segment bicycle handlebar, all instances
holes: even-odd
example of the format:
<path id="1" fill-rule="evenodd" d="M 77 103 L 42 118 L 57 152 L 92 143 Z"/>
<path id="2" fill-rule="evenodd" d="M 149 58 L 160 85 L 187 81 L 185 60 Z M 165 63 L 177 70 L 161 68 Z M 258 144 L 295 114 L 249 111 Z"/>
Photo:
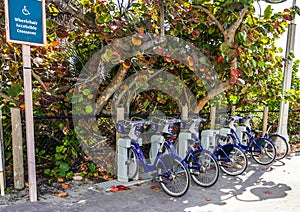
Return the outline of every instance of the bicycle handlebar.
<path id="1" fill-rule="evenodd" d="M 177 123 L 181 123 L 181 120 L 179 119 L 165 119 L 157 117 L 154 117 L 151 121 L 152 123 L 159 124 L 168 124 Z"/>

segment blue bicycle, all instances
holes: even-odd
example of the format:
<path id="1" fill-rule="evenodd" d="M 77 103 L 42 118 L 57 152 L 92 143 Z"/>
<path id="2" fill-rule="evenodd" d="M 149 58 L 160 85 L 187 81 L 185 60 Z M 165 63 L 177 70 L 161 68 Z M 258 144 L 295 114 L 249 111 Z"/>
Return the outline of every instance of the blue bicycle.
<path id="1" fill-rule="evenodd" d="M 188 148 L 185 156 L 183 160 L 188 164 L 188 168 L 190 172 L 191 177 L 196 184 L 203 187 L 209 187 L 213 185 L 217 182 L 219 175 L 219 167 L 218 162 L 215 156 L 209 151 L 204 149 L 196 136 L 196 132 L 199 126 L 201 119 L 194 119 L 187 123 L 183 122 L 179 119 L 161 119 L 157 118 L 154 122 L 161 130 L 162 134 L 165 140 L 163 152 L 176 153 L 176 149 L 174 144 L 177 139 L 177 135 L 178 135 L 175 131 L 174 126 L 177 125 L 178 129 L 191 124 L 191 127 L 192 139 L 188 141 Z"/>
<path id="2" fill-rule="evenodd" d="M 219 166 L 222 171 L 228 175 L 234 176 L 242 174 L 247 168 L 248 164 L 248 160 L 246 155 L 242 148 L 241 148 L 237 145 L 233 143 L 228 143 L 226 139 L 227 139 L 227 136 L 219 135 L 221 134 L 216 134 L 215 137 L 215 143 L 213 144 L 213 148 L 212 153 L 211 153 L 218 162 Z M 203 147 L 200 140 L 198 135 L 200 122 L 206 121 L 206 119 L 199 118 L 197 119 L 193 119 L 190 121 L 192 124 L 189 128 L 189 132 L 191 132 L 196 144 L 200 145 L 200 149 L 203 149 Z M 226 140 L 225 142 L 223 141 Z"/>
<path id="3" fill-rule="evenodd" d="M 255 136 L 251 134 L 249 130 L 243 133 L 243 138 L 241 139 L 240 140 L 236 132 L 236 130 L 235 123 L 239 123 L 242 117 L 236 116 L 232 116 L 227 119 L 228 123 L 229 122 L 228 126 L 230 130 L 230 133 L 226 136 L 226 142 L 230 142 L 236 144 L 240 147 L 247 153 L 251 154 L 252 158 L 259 164 L 264 165 L 268 165 L 272 163 L 275 159 L 276 157 L 276 149 L 275 145 L 272 140 L 268 139 L 269 138 L 261 137 L 255 138 Z"/>
<path id="4" fill-rule="evenodd" d="M 148 164 L 142 149 L 139 144 L 138 139 L 141 133 L 142 129 L 145 125 L 151 125 L 151 122 L 146 121 L 142 120 L 138 121 L 131 121 L 123 120 L 116 123 L 116 128 L 119 133 L 123 134 L 127 134 L 131 141 L 131 145 L 128 149 L 128 155 L 127 160 L 125 164 L 123 164 L 127 166 L 127 172 L 128 178 L 133 179 L 137 175 L 140 165 L 146 173 L 156 171 L 157 179 L 161 186 L 164 191 L 169 195 L 175 197 L 179 197 L 183 195 L 188 191 L 190 183 L 190 174 L 186 163 L 177 155 L 173 153 L 163 153 L 163 149 L 165 145 L 165 142 L 162 142 L 153 163 L 152 164 Z"/>
<path id="5" fill-rule="evenodd" d="M 275 160 L 280 160 L 284 158 L 288 153 L 289 149 L 289 146 L 287 140 L 281 135 L 276 133 L 270 134 L 270 131 L 272 127 L 276 127 L 277 125 L 277 123 L 271 122 L 269 122 L 269 126 L 266 132 L 263 136 L 264 137 L 269 139 L 273 141 L 275 145 L 276 149 L 276 156 Z M 242 118 L 243 123 L 245 126 L 248 133 L 257 135 L 261 133 L 260 131 L 254 130 L 251 129 L 251 122 L 253 118 L 258 117 L 258 116 L 253 115 L 249 115 L 247 116 Z M 247 142 L 248 139 L 249 141 L 249 137 L 247 133 L 244 133 L 243 136 L 243 140 Z"/>

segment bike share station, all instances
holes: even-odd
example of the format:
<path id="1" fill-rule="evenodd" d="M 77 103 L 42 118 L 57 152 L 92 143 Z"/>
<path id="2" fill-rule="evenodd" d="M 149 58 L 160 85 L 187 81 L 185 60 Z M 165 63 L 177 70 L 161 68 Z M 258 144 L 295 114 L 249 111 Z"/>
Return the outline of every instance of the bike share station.
<path id="1" fill-rule="evenodd" d="M 140 146 L 142 147 L 143 143 L 143 139 L 138 137 L 132 129 L 128 129 L 121 123 L 124 122 L 124 108 L 118 108 L 122 115 L 117 119 L 116 128 L 116 132 L 123 134 L 117 140 L 117 153 L 116 157 L 117 163 L 117 179 L 115 180 L 103 182 L 99 184 L 100 189 L 107 191 L 111 191 L 111 186 L 116 186 L 121 185 L 126 187 L 151 181 L 153 179 L 152 175 L 148 173 L 138 172 L 134 178 L 130 179 L 128 176 L 128 150 L 131 145 L 132 138 L 137 139 Z M 193 133 L 198 135 L 199 133 L 198 129 L 194 129 L 193 126 L 186 126 L 180 130 L 175 147 L 178 155 L 182 158 L 184 158 L 188 150 L 189 146 L 194 144 L 194 140 L 192 136 Z M 210 129 L 206 130 L 202 130 L 201 135 L 201 143 L 204 148 L 211 151 L 215 148 L 216 144 L 216 135 L 226 135 L 230 134 L 230 128 L 221 128 L 220 130 Z M 165 138 L 162 135 L 163 132 L 167 131 L 166 127 L 161 126 L 154 130 L 157 131 L 151 137 L 150 142 L 151 146 L 149 152 L 149 157 L 150 163 L 153 163 L 156 155 L 158 151 L 161 144 Z M 184 123 L 188 121 L 187 109 L 183 108 L 182 123 Z M 215 110 L 212 110 L 211 118 L 212 117 L 215 117 Z M 211 119 L 211 127 L 214 127 L 214 123 L 212 126 L 212 118 Z"/>

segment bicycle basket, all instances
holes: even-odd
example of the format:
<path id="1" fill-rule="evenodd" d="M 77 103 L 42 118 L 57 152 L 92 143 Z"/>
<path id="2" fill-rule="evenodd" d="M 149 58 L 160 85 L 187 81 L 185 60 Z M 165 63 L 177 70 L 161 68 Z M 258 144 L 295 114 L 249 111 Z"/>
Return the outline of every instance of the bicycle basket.
<path id="1" fill-rule="evenodd" d="M 124 120 L 119 120 L 121 121 L 116 122 L 116 131 L 121 134 L 129 134 L 130 130 L 130 128 L 128 125 L 127 127 Z"/>
<path id="2" fill-rule="evenodd" d="M 164 127 L 164 125 L 162 124 L 157 123 L 153 122 L 151 124 L 151 131 L 154 132 L 162 132 Z"/>

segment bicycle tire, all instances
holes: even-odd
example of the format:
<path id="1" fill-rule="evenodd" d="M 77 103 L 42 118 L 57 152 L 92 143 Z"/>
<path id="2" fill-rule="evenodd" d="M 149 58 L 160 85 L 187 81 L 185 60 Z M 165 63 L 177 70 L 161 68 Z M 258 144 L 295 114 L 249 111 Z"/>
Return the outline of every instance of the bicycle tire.
<path id="1" fill-rule="evenodd" d="M 210 152 L 205 151 L 201 150 L 203 151 L 198 151 L 194 153 L 194 157 L 195 157 L 197 161 L 191 156 L 188 160 L 189 168 L 192 180 L 198 185 L 202 187 L 210 187 L 214 185 L 217 181 L 219 177 L 219 166 L 218 162 Z M 197 170 L 197 162 L 199 166 L 200 164 L 200 170 Z"/>
<path id="2" fill-rule="evenodd" d="M 272 163 L 275 160 L 276 156 L 276 148 L 273 142 L 265 138 L 261 137 L 256 139 L 256 145 L 254 142 L 252 145 L 250 148 L 251 148 L 251 155 L 254 160 L 255 161 L 259 164 L 264 165 L 268 165 Z"/>
<path id="3" fill-rule="evenodd" d="M 289 150 L 289 146 L 288 143 L 284 137 L 278 134 L 272 134 L 267 137 L 271 140 L 272 140 L 276 147 L 276 156 L 275 160 L 280 160 L 287 156 Z"/>
<path id="4" fill-rule="evenodd" d="M 172 154 L 164 154 L 160 159 L 160 160 L 157 166 L 158 180 L 160 185 L 165 192 L 169 195 L 173 197 L 179 197 L 183 195 L 188 191 L 190 183 L 190 174 L 186 164 L 177 157 L 176 155 Z"/>
<path id="5" fill-rule="evenodd" d="M 136 154 L 132 146 L 128 149 L 128 151 L 127 160 L 125 164 L 127 167 L 127 176 L 129 179 L 133 179 L 137 175 L 139 167 Z"/>
<path id="6" fill-rule="evenodd" d="M 225 173 L 228 175 L 232 176 L 236 176 L 242 174 L 247 169 L 248 163 L 248 159 L 244 151 L 237 146 L 232 146 L 232 148 L 230 152 L 226 152 L 227 156 L 226 155 L 222 156 L 224 157 L 224 160 L 221 160 L 221 155 L 219 155 L 218 160 L 219 158 L 220 169 Z M 224 145 L 222 148 L 226 147 L 226 145 Z M 224 161 L 226 160 L 230 159 L 229 160 L 231 161 Z"/>

